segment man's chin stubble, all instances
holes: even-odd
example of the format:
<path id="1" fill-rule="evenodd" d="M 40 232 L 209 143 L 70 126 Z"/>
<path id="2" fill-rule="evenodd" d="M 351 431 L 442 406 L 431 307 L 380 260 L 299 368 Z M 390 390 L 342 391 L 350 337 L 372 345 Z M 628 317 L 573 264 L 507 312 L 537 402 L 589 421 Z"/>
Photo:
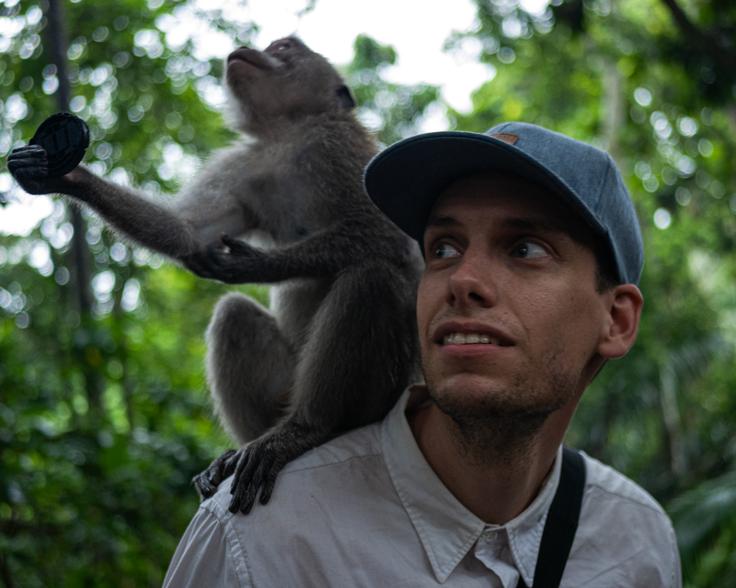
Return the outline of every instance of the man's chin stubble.
<path id="1" fill-rule="evenodd" d="M 462 455 L 472 463 L 479 466 L 506 465 L 515 462 L 527 454 L 529 449 L 544 423 L 553 410 L 536 411 L 522 410 L 495 410 L 488 406 L 481 411 L 471 411 L 469 407 L 459 407 L 441 400 L 435 400 L 438 409 L 450 418 L 453 424 L 452 434 Z"/>
<path id="2" fill-rule="evenodd" d="M 551 414 L 565 406 L 569 398 L 570 382 L 560 374 L 556 374 L 548 382 L 548 388 L 540 393 L 536 392 L 529 393 L 528 382 L 516 381 L 505 391 L 491 391 L 479 397 L 476 393 L 472 399 L 461 392 L 438 394 L 434 393 L 432 383 L 428 378 L 427 383 L 430 397 L 440 411 L 450 418 L 453 425 L 452 434 L 460 451 L 470 462 L 480 466 L 505 465 L 518 461 L 527 455 L 534 440 Z M 527 398 L 526 402 L 518 402 L 522 398 Z"/>

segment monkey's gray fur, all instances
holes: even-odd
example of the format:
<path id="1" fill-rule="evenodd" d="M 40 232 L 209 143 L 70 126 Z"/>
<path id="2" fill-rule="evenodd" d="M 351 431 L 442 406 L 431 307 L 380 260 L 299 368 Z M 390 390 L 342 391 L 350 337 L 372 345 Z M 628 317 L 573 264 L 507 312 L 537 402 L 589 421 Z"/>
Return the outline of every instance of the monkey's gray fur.
<path id="1" fill-rule="evenodd" d="M 249 512 L 258 494 L 262 504 L 269 500 L 277 474 L 286 463 L 337 433 L 381 419 L 416 372 L 415 291 L 421 262 L 416 245 L 373 208 L 362 187 L 362 169 L 377 149 L 372 139 L 354 117 L 351 93 L 332 66 L 293 36 L 273 42 L 264 52 L 242 47 L 228 57 L 225 83 L 231 95 L 231 118 L 246 137 L 214 155 L 194 181 L 171 200 L 159 202 L 100 178 L 82 165 L 61 178 L 47 178 L 46 152 L 34 144 L 12 151 L 7 166 L 20 185 L 32 194 L 60 192 L 88 205 L 126 236 L 187 266 L 198 275 L 231 283 L 273 283 L 271 313 L 241 294 L 229 293 L 218 302 L 207 331 L 207 372 L 217 414 L 230 434 L 245 447 L 221 457 L 194 480 L 202 494 L 211 495 L 224 477 L 235 471 L 230 509 Z M 228 236 L 265 236 L 272 246 L 264 250 Z"/>

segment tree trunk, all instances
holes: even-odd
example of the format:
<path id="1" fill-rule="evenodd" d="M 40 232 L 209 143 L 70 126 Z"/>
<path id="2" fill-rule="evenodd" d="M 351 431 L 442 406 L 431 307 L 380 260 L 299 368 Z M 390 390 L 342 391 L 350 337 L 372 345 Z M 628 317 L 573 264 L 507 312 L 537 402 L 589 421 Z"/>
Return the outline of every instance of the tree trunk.
<path id="1" fill-rule="evenodd" d="M 669 456 L 671 470 L 676 478 L 680 478 L 686 474 L 688 467 L 683 438 L 681 417 L 677 400 L 677 379 L 673 365 L 667 365 L 660 370 L 660 379 L 659 396 L 666 436 L 666 445 Z"/>
<path id="2" fill-rule="evenodd" d="M 611 58 L 603 57 L 603 81 L 604 85 L 602 110 L 603 136 L 605 143 L 605 149 L 620 165 L 620 146 L 619 139 L 620 131 L 624 126 L 626 117 L 621 75 L 616 64 Z"/>
<path id="3" fill-rule="evenodd" d="M 81 338 L 86 342 L 77 355 L 85 384 L 85 390 L 90 411 L 90 417 L 96 421 L 102 416 L 102 394 L 103 382 L 98 370 L 88 362 L 87 346 L 94 345 L 93 337 L 89 336 L 94 332 L 89 273 L 89 252 L 85 241 L 86 225 L 79 209 L 70 205 L 68 209 L 74 231 L 72 240 L 70 265 L 74 288 L 77 296 L 77 309 L 80 319 L 80 329 L 87 331 L 87 336 Z M 47 32 L 47 44 L 51 61 L 57 67 L 58 87 L 56 94 L 57 107 L 59 111 L 68 111 L 71 91 L 68 75 L 67 60 L 67 44 L 63 0 L 48 0 L 46 15 L 48 23 Z"/>

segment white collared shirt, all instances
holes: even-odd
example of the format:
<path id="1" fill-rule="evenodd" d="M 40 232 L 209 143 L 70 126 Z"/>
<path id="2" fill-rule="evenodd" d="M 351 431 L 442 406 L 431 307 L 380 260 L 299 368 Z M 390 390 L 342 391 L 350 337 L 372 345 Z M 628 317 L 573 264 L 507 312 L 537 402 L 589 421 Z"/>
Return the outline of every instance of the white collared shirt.
<path id="1" fill-rule="evenodd" d="M 419 451 L 404 412 L 422 399 L 418 392 L 407 391 L 383 422 L 352 431 L 321 446 L 289 464 L 279 476 L 271 501 L 265 506 L 257 504 L 248 516 L 229 514 L 229 482 L 224 482 L 215 496 L 203 502 L 180 541 L 163 584 L 168 587 L 349 587 L 356 586 L 423 587 L 441 584 L 450 587 L 515 587 L 520 577 L 531 587 L 544 524 L 560 478 L 561 452 L 536 498 L 520 515 L 504 525 L 488 525 L 465 508 L 440 481 Z M 633 482 L 589 456 L 585 456 L 586 483 L 579 526 L 561 584 L 565 587 L 681 587 L 680 566 L 674 533 L 668 517 L 654 499 Z"/>

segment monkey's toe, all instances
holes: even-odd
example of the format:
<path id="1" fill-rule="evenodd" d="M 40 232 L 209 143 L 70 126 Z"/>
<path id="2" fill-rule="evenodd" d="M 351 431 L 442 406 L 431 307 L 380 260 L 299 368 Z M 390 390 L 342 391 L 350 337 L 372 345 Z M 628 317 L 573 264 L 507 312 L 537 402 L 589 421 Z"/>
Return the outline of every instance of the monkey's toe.
<path id="1" fill-rule="evenodd" d="M 217 490 L 217 484 L 213 484 L 207 476 L 207 470 L 193 477 L 192 481 L 198 494 L 202 500 L 209 498 L 215 494 Z"/>
<path id="2" fill-rule="evenodd" d="M 257 499 L 264 505 L 269 501 L 278 475 L 285 465 L 293 458 L 287 448 L 278 443 L 278 437 L 274 435 L 255 442 L 243 449 L 244 454 L 239 461 L 231 489 L 232 497 L 229 507 L 230 512 L 240 512 L 246 515 L 251 511 Z"/>
<path id="3" fill-rule="evenodd" d="M 288 463 L 325 440 L 329 436 L 322 431 L 315 430 L 295 422 L 288 422 L 281 425 L 279 429 L 265 435 L 241 450 L 231 490 L 232 498 L 229 507 L 230 512 L 241 512 L 246 515 L 251 511 L 257 498 L 263 506 L 269 502 L 279 473 Z"/>
<path id="4" fill-rule="evenodd" d="M 206 469 L 195 476 L 192 480 L 198 493 L 202 499 L 208 498 L 215 494 L 221 482 L 235 471 L 238 460 L 238 452 L 233 449 L 227 451 L 222 455 L 215 459 Z"/>

